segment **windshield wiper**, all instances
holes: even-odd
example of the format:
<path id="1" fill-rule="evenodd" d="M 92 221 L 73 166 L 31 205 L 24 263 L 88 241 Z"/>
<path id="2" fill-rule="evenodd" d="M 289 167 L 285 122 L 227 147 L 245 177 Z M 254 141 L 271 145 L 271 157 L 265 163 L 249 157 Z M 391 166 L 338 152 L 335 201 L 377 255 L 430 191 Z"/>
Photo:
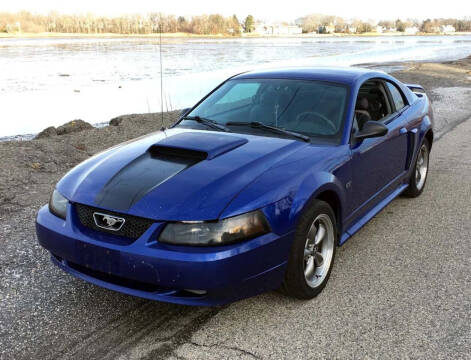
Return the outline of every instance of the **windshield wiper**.
<path id="1" fill-rule="evenodd" d="M 221 124 L 219 124 L 213 120 L 208 119 L 198 116 L 186 116 L 181 119 L 186 120 L 192 120 L 205 125 L 214 129 L 221 131 L 229 132 L 231 130 L 225 126 Z"/>
<path id="2" fill-rule="evenodd" d="M 311 140 L 308 136 L 295 132 L 290 131 L 275 127 L 263 124 L 264 123 L 258 122 L 240 122 L 234 121 L 232 122 L 227 122 L 226 125 L 245 126 L 250 126 L 254 128 L 259 128 L 266 129 L 279 134 L 282 134 L 297 138 L 302 140 L 306 142 L 310 142 Z"/>

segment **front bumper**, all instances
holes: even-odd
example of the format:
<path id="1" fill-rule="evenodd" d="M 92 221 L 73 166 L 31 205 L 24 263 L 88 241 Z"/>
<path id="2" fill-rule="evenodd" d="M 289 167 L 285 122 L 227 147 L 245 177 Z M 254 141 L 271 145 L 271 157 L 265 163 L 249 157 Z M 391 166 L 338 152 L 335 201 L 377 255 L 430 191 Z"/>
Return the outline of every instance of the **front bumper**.
<path id="1" fill-rule="evenodd" d="M 201 247 L 177 246 L 158 243 L 157 238 L 165 223 L 155 223 L 138 239 L 130 244 L 124 244 L 112 235 L 85 228 L 78 222 L 73 206 L 68 205 L 67 222 L 50 213 L 47 206 L 42 207 L 37 215 L 36 227 L 39 243 L 50 252 L 52 261 L 63 270 L 79 278 L 103 287 L 131 295 L 160 301 L 192 305 L 220 305 L 280 287 L 283 277 L 292 237 L 290 233 L 282 237 L 272 233 L 238 244 L 215 247 Z"/>

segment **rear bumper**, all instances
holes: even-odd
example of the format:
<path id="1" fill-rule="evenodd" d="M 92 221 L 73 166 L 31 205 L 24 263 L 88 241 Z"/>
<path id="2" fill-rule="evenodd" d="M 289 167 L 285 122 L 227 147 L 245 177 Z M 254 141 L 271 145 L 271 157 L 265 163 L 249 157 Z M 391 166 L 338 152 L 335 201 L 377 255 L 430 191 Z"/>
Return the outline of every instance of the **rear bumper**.
<path id="1" fill-rule="evenodd" d="M 243 243 L 225 246 L 201 248 L 160 244 L 156 239 L 164 224 L 155 223 L 138 239 L 132 243 L 123 245 L 113 239 L 111 235 L 90 230 L 77 225 L 72 207 L 68 207 L 67 222 L 51 214 L 45 205 L 38 213 L 36 227 L 39 243 L 50 252 L 53 263 L 70 274 L 99 286 L 131 295 L 160 301 L 192 305 L 218 305 L 227 303 L 279 287 L 283 278 L 292 235 L 279 236 L 271 233 Z M 186 290 L 198 290 L 197 294 Z"/>

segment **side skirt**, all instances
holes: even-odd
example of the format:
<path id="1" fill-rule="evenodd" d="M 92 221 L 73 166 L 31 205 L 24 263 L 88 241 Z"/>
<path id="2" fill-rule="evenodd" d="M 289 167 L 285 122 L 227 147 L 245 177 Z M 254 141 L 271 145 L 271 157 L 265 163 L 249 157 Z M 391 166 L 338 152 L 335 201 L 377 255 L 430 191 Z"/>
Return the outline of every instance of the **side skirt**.
<path id="1" fill-rule="evenodd" d="M 408 184 L 401 184 L 401 186 L 399 187 L 386 197 L 380 202 L 370 210 L 362 217 L 343 233 L 340 239 L 340 245 L 342 245 L 352 236 L 359 230 L 370 220 L 377 214 L 382 210 L 393 200 L 398 196 L 407 188 Z"/>

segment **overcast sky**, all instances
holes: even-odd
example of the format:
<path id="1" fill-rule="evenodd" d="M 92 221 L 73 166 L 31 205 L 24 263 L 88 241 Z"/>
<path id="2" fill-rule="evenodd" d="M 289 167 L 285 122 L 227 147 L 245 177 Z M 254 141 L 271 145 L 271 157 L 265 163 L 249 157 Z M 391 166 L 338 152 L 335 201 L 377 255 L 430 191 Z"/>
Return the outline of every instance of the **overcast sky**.
<path id="1" fill-rule="evenodd" d="M 450 17 L 461 18 L 465 16 L 471 16 L 471 0 L 465 0 L 375 0 L 360 0 L 356 1 L 348 0 L 297 0 L 291 1 L 283 0 L 190 0 L 149 1 L 143 0 L 113 0 L 109 1 L 97 0 L 17 0 L 11 1 L 1 0 L 0 11 L 7 11 L 28 10 L 33 12 L 46 13 L 52 9 L 64 13 L 80 13 L 91 12 L 97 14 L 110 16 L 133 13 L 162 12 L 167 14 L 184 15 L 195 15 L 213 13 L 219 13 L 227 16 L 235 13 L 240 19 L 250 13 L 259 19 L 276 21 L 281 20 L 293 20 L 304 15 L 312 13 L 318 13 L 341 16 L 347 18 L 378 19 L 413 18 L 423 19 L 427 18 Z"/>

